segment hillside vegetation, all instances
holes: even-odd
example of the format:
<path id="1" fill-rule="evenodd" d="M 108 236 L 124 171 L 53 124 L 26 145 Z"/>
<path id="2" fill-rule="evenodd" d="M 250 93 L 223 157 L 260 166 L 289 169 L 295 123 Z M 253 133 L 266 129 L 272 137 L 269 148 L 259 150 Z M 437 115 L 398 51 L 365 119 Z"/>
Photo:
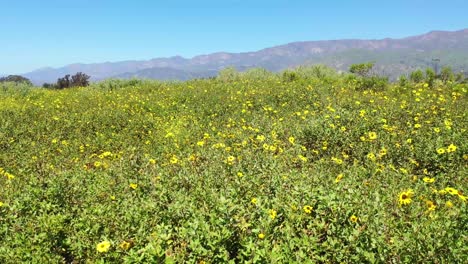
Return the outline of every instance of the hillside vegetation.
<path id="1" fill-rule="evenodd" d="M 317 77 L 291 72 L 279 76 L 257 73 L 250 75 L 225 75 L 215 79 L 167 83 L 152 81 L 106 81 L 83 88 L 50 90 L 3 83 L 0 91 L 0 263 L 244 263 L 462 263 L 467 261 L 467 210 L 468 112 L 467 85 L 451 82 L 417 83 L 405 82 L 374 88 L 361 86 L 359 79 L 327 74 Z"/>

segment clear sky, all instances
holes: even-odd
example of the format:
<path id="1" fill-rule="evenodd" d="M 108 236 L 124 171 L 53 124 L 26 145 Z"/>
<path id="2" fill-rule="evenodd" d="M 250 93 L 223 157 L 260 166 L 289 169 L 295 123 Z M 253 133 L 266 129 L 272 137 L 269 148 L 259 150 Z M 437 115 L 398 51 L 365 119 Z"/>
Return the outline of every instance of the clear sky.
<path id="1" fill-rule="evenodd" d="M 77 62 L 85 63 L 153 58 L 177 55 L 187 57 L 221 51 L 234 52 L 253 51 L 272 46 L 297 41 L 354 38 L 375 39 L 389 37 L 396 38 L 425 33 L 431 30 L 456 30 L 468 28 L 468 0 L 437 1 L 429 0 L 325 0 L 321 1 L 307 0 L 206 0 L 190 1 L 174 0 L 170 1 L 146 0 L 0 0 L 0 74 L 22 73 L 46 66 L 57 67 Z"/>

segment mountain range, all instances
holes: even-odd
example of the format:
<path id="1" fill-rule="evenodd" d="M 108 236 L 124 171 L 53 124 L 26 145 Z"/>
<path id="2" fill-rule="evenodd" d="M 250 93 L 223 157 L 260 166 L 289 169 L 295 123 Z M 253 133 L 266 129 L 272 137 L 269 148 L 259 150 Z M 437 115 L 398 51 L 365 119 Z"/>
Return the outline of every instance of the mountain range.
<path id="1" fill-rule="evenodd" d="M 72 64 L 59 68 L 42 68 L 22 75 L 28 78 L 35 84 L 40 85 L 45 82 L 54 82 L 60 77 L 78 72 L 83 72 L 91 76 L 94 81 L 110 78 L 146 78 L 166 80 L 183 80 L 215 76 L 219 70 L 229 66 L 233 66 L 241 71 L 251 68 L 261 67 L 271 71 L 278 71 L 303 65 L 323 64 L 345 72 L 351 64 L 372 61 L 376 63 L 376 70 L 381 74 L 394 78 L 402 74 L 406 74 L 418 68 L 432 67 L 437 59 L 438 66 L 449 65 L 456 71 L 468 71 L 468 28 L 457 31 L 432 31 L 425 34 L 398 39 L 361 40 L 355 39 L 293 42 L 288 44 L 267 48 L 252 52 L 235 53 L 221 52 L 187 58 L 179 56 L 146 60 L 139 60 L 85 64 Z"/>

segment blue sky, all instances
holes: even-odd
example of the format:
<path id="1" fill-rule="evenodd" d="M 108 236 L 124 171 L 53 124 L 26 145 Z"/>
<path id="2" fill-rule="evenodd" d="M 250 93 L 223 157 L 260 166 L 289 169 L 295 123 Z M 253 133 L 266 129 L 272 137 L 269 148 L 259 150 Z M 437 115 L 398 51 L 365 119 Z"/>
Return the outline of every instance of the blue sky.
<path id="1" fill-rule="evenodd" d="M 421 0 L 396 0 L 392 1 L 360 0 L 325 1 L 301 0 L 238 1 L 232 0 L 165 1 L 121 0 L 0 0 L 0 74 L 22 73 L 46 66 L 57 67 L 76 62 L 85 63 L 140 59 L 178 55 L 188 57 L 220 51 L 235 52 L 251 51 L 295 41 L 353 38 L 363 38 L 370 39 L 390 37 L 397 38 L 424 33 L 431 30 L 456 30 L 468 28 L 468 0 L 443 1 Z"/>

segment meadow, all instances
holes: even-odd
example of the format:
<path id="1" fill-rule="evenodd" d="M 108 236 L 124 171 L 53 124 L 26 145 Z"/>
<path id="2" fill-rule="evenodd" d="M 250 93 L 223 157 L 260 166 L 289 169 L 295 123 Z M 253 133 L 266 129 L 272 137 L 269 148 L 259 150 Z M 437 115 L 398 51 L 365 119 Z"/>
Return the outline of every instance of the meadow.
<path id="1" fill-rule="evenodd" d="M 391 84 L 381 89 L 360 89 L 355 81 L 345 77 L 294 78 L 270 75 L 259 78 L 235 77 L 175 82 L 107 80 L 87 87 L 53 90 L 2 84 L 0 90 L 0 263 L 466 263 L 468 259 L 467 175 L 468 153 L 467 84 L 450 82 Z"/>

